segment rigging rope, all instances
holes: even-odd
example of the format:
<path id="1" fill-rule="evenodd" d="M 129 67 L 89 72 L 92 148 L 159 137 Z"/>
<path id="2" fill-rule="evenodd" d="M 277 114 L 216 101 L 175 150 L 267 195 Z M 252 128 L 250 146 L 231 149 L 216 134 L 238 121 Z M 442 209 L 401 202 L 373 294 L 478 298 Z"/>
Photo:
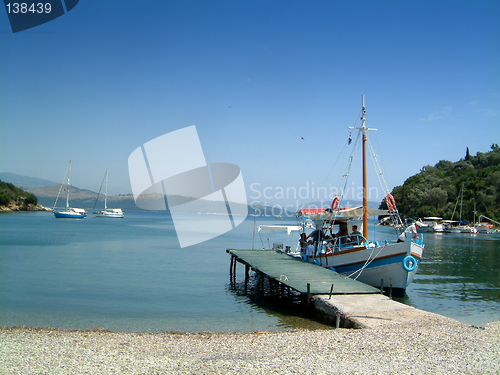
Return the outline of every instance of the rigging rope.
<path id="1" fill-rule="evenodd" d="M 67 168 L 60 187 L 58 194 L 56 198 L 56 200 L 54 204 L 53 209 L 57 207 L 57 203 L 62 189 L 65 181 L 68 174 L 69 169 L 69 165 L 68 168 Z M 69 189 L 69 186 L 68 187 Z"/>

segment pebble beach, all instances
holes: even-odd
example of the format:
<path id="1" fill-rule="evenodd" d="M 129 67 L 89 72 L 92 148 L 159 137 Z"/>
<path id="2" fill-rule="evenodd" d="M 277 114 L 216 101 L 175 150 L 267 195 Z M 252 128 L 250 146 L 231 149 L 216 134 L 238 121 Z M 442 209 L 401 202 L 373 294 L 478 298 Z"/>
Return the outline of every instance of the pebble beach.
<path id="1" fill-rule="evenodd" d="M 500 322 L 487 323 L 485 327 L 474 327 L 449 319 L 443 320 L 432 314 L 424 319 L 364 329 L 299 330 L 290 331 L 241 333 L 162 333 L 152 334 L 118 333 L 100 330 L 79 331 L 26 327 L 0 327 L 0 374 L 233 374 L 428 374 L 500 374 Z"/>

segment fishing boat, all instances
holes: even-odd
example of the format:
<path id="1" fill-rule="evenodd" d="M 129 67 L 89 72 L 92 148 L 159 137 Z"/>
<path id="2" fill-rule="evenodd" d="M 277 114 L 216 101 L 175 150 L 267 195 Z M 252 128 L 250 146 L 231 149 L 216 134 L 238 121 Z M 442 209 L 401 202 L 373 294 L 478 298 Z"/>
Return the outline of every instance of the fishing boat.
<path id="1" fill-rule="evenodd" d="M 409 231 L 401 232 L 402 221 L 397 210 L 395 199 L 389 192 L 386 184 L 384 189 L 387 194 L 385 198 L 389 210 L 368 208 L 367 191 L 366 145 L 368 139 L 368 132 L 376 129 L 367 128 L 365 122 L 366 112 L 363 95 L 361 127 L 348 127 L 359 132 L 358 139 L 362 138 L 363 198 L 363 206 L 348 208 L 342 208 L 343 195 L 335 197 L 330 208 L 304 208 L 297 212 L 298 223 L 302 223 L 301 245 L 298 252 L 290 253 L 291 256 L 300 257 L 304 260 L 333 270 L 348 277 L 355 279 L 378 288 L 391 289 L 394 295 L 403 295 L 417 272 L 422 258 L 424 248 L 423 235 L 415 233 L 415 239 Z M 395 238 L 378 241 L 368 238 L 368 217 L 383 215 L 390 216 L 395 230 Z M 305 233 L 305 223 L 309 220 L 313 220 L 316 230 L 306 238 Z M 305 244 L 306 240 L 313 241 L 312 247 Z M 357 226 L 359 232 L 353 234 L 353 226 Z M 340 228 L 339 232 L 334 235 L 334 226 Z"/>
<path id="2" fill-rule="evenodd" d="M 97 204 L 103 184 L 105 181 L 104 210 L 93 211 L 93 215 L 96 217 L 105 218 L 124 218 L 124 211 L 120 208 L 107 208 L 107 200 L 108 178 L 108 169 L 106 169 L 105 175 L 97 196 L 96 201 L 94 205 L 94 210 Z"/>
<path id="3" fill-rule="evenodd" d="M 87 212 L 85 209 L 79 208 L 70 207 L 69 200 L 70 192 L 71 164 L 70 160 L 67 172 L 68 177 L 66 185 L 66 193 L 67 191 L 66 200 L 66 209 L 57 209 L 57 204 L 59 197 L 64 185 L 64 182 L 66 178 L 66 173 L 61 186 L 53 208 L 53 213 L 56 218 L 64 218 L 81 219 L 87 217 Z"/>

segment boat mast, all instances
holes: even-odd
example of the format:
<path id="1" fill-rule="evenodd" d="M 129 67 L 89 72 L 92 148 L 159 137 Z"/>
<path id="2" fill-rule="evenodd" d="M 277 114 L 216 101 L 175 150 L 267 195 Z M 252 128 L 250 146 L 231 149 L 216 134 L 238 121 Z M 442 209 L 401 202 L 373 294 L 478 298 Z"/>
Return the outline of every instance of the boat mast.
<path id="1" fill-rule="evenodd" d="M 362 149 L 363 171 L 363 236 L 368 240 L 368 212 L 367 207 L 368 209 L 367 202 L 367 179 L 366 156 L 366 142 L 367 138 L 366 134 L 367 130 L 365 123 L 365 115 L 366 113 L 364 99 L 364 94 L 362 97 L 362 118 L 361 116 L 362 124 Z"/>
<path id="2" fill-rule="evenodd" d="M 107 196 L 108 180 L 108 169 L 106 169 L 106 178 L 105 195 L 104 203 L 105 205 L 105 210 L 107 210 Z"/>
<path id="3" fill-rule="evenodd" d="M 71 169 L 71 161 L 69 161 L 69 166 L 68 179 L 67 196 L 66 208 L 69 208 L 69 195 L 70 185 Z"/>
<path id="4" fill-rule="evenodd" d="M 366 155 L 366 148 L 367 134 L 369 130 L 376 131 L 377 129 L 368 128 L 365 124 L 365 116 L 366 112 L 364 100 L 364 95 L 362 95 L 362 118 L 361 116 L 362 123 L 362 127 L 349 127 L 349 129 L 356 129 L 362 132 L 362 153 L 363 193 L 363 235 L 368 241 L 368 214 L 367 191 L 368 193 L 367 184 L 367 178 Z"/>
<path id="5" fill-rule="evenodd" d="M 461 198 L 460 215 L 460 226 L 462 223 L 462 212 L 463 200 L 464 186 L 465 182 L 463 182 L 461 192 Z"/>

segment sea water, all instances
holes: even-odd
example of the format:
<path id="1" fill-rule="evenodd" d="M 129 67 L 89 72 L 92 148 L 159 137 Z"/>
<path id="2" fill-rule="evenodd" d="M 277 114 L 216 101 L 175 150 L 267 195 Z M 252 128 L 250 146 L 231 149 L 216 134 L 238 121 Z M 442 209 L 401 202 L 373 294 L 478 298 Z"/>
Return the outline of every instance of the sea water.
<path id="1" fill-rule="evenodd" d="M 105 329 L 122 332 L 161 332 L 168 331 L 191 332 L 243 332 L 300 328 L 327 328 L 306 318 L 299 313 L 240 292 L 230 284 L 229 273 L 230 257 L 226 252 L 226 248 L 247 249 L 270 248 L 275 241 L 294 247 L 295 237 L 255 231 L 260 224 L 296 224 L 293 218 L 282 220 L 264 217 L 251 217 L 233 230 L 211 240 L 181 249 L 169 214 L 154 212 L 127 212 L 124 219 L 94 218 L 91 213 L 86 219 L 57 219 L 49 212 L 0 213 L 0 325 L 7 326 L 23 325 L 69 329 Z M 500 235 L 445 235 L 425 234 L 424 259 L 418 273 L 401 302 L 475 325 L 483 325 L 487 322 L 500 320 Z M 390 229 L 372 226 L 375 237 L 381 239 L 391 235 Z M 243 278 L 244 272 L 241 264 L 236 272 L 239 280 Z M 212 214 L 214 223 L 222 217 Z"/>

